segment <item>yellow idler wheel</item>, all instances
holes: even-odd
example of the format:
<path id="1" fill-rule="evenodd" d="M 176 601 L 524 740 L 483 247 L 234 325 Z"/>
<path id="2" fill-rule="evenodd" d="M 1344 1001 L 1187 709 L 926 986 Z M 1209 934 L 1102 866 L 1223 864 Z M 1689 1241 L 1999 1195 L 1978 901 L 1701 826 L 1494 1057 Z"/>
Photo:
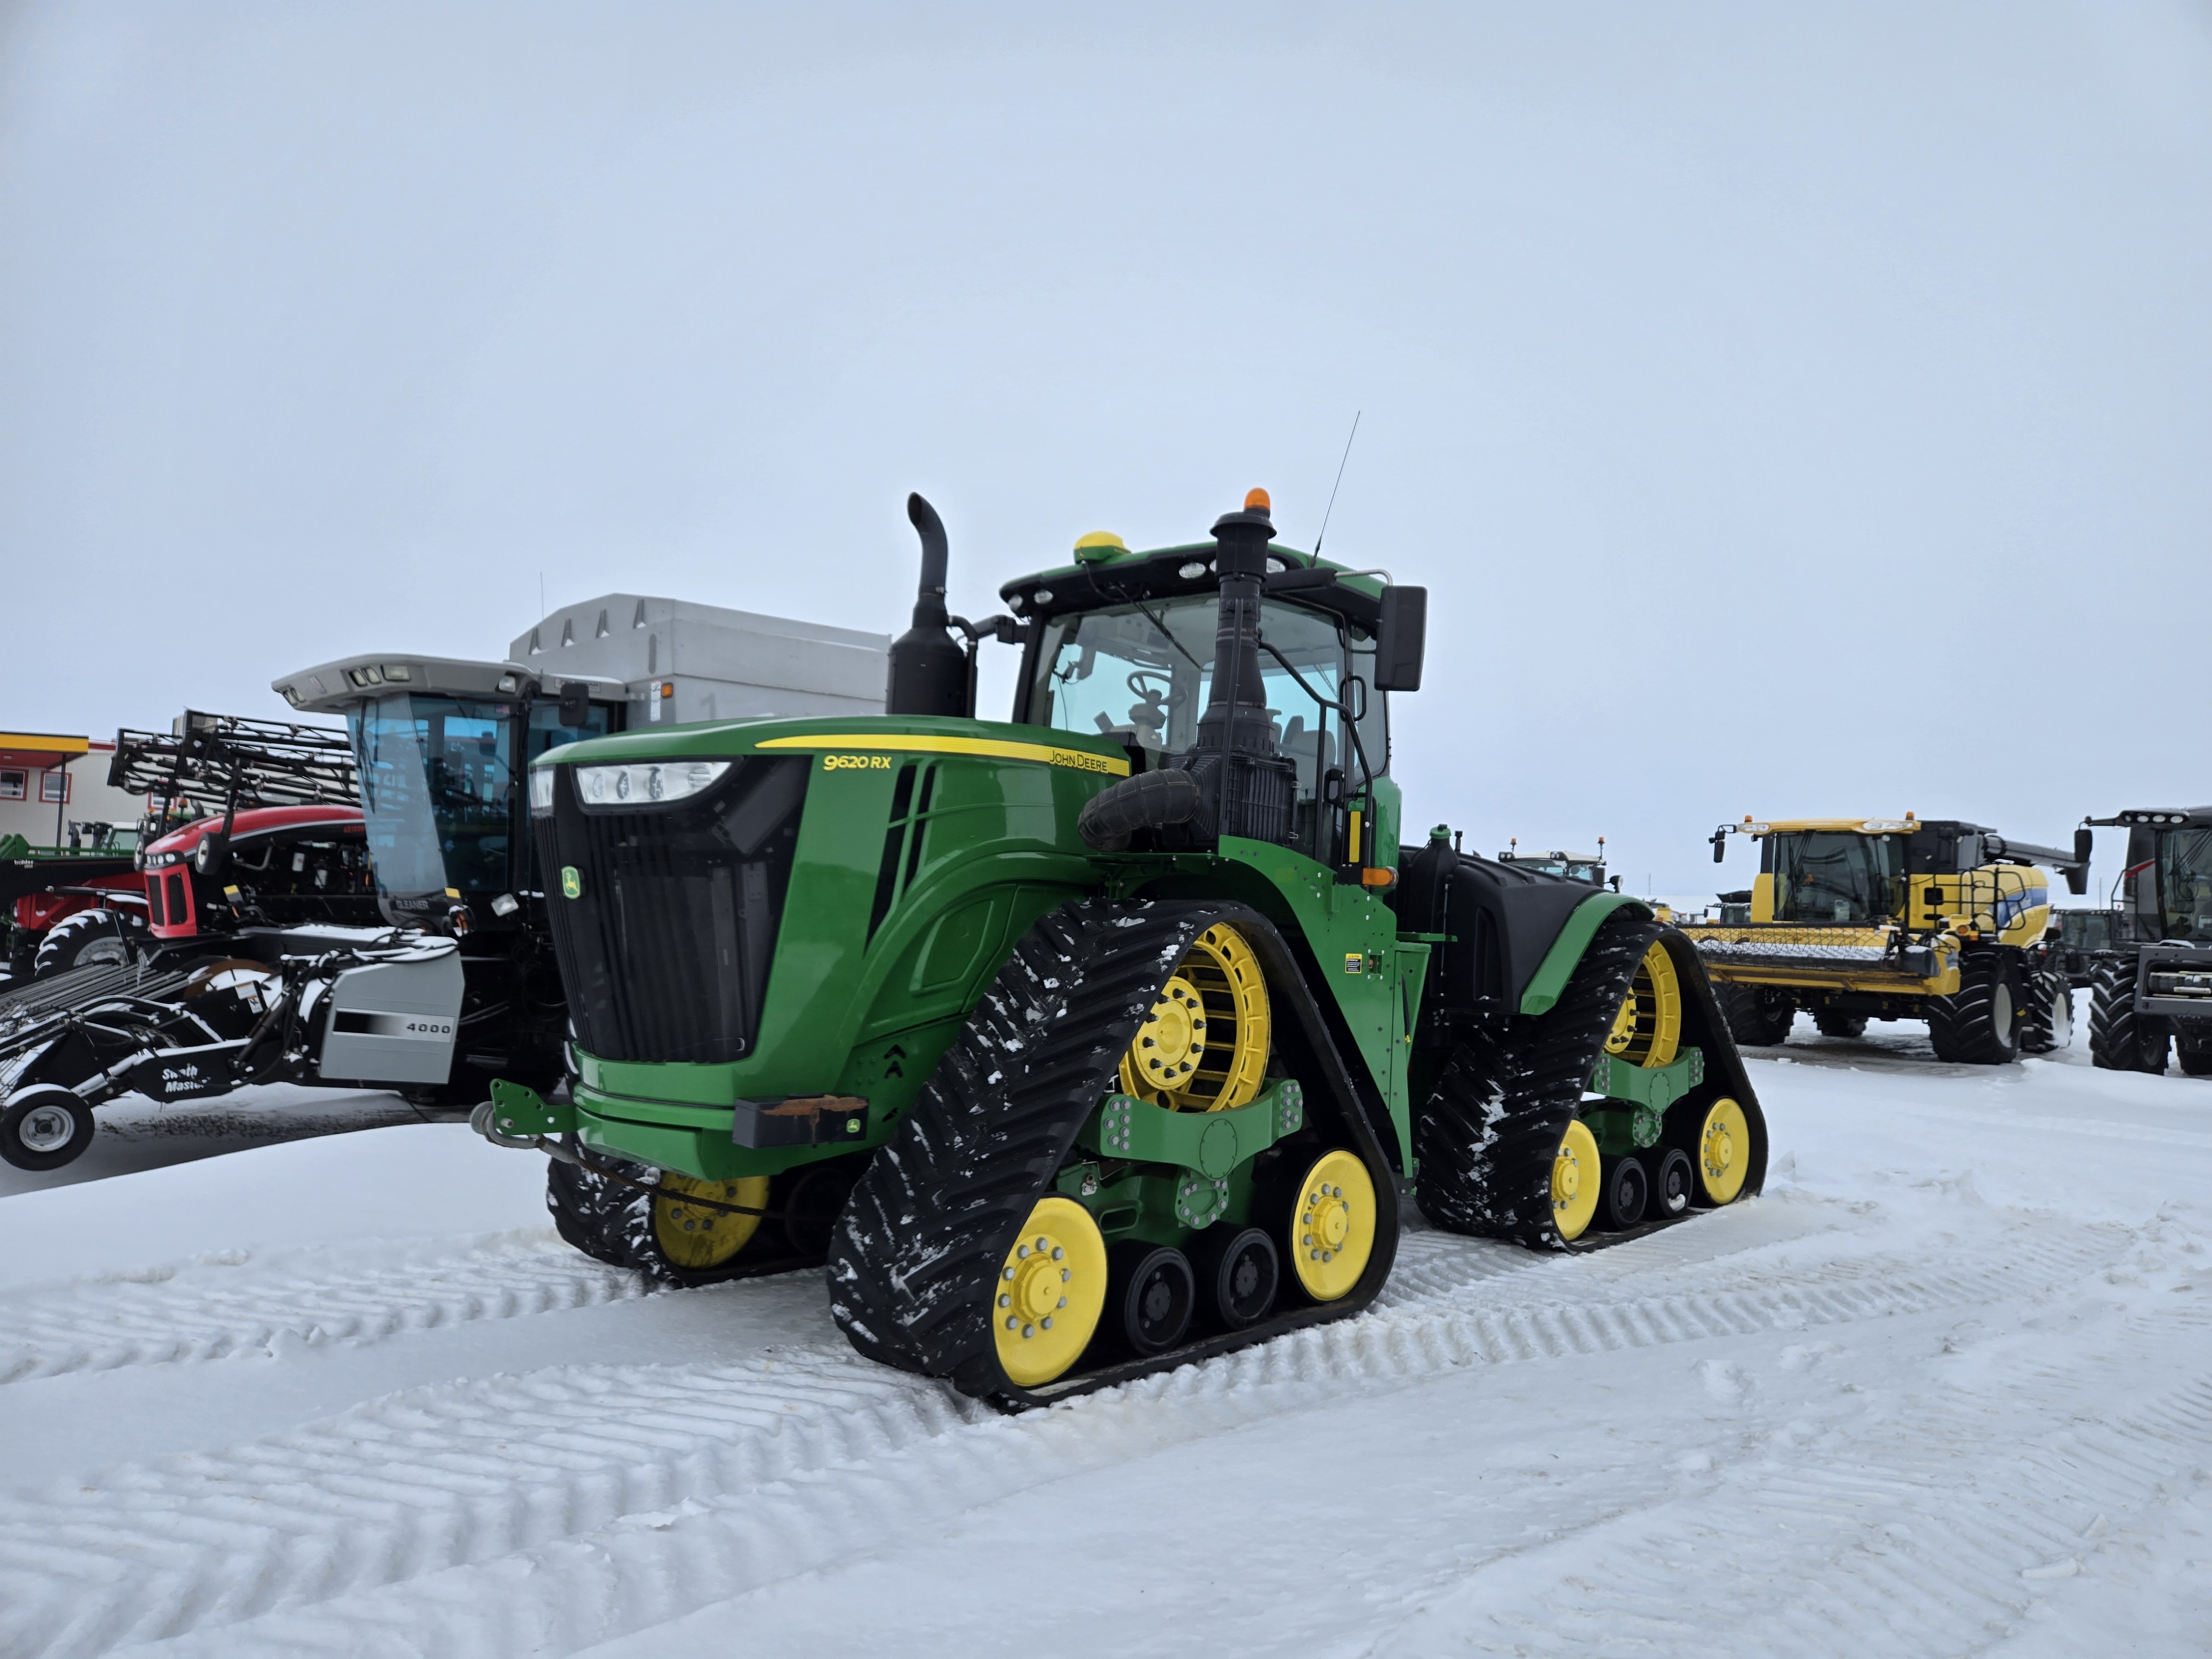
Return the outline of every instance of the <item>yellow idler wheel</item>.
<path id="1" fill-rule="evenodd" d="M 1050 1196 L 1036 1204 L 1019 1237 L 1005 1259 L 994 1289 L 992 1320 L 997 1355 L 1007 1379 L 1019 1387 L 1034 1388 L 1058 1378 L 1075 1363 L 1089 1343 L 1104 1309 L 1108 1280 L 1108 1252 L 1095 1220 L 1081 1205 L 1066 1197 Z"/>
<path id="2" fill-rule="evenodd" d="M 1551 1193 L 1555 1225 L 1562 1239 L 1571 1243 L 1586 1231 L 1596 1212 L 1601 1194 L 1601 1158 L 1594 1136 L 1585 1123 L 1577 1119 L 1570 1122 L 1556 1152 L 1551 1178 Z"/>
<path id="3" fill-rule="evenodd" d="M 1338 1149 L 1324 1155 L 1310 1169 L 1300 1188 L 1291 1229 L 1292 1261 L 1301 1285 L 1316 1301 L 1325 1303 L 1340 1298 L 1354 1287 L 1368 1263 L 1376 1239 L 1377 1209 L 1373 1182 L 1364 1164 L 1351 1152 Z"/>
<path id="4" fill-rule="evenodd" d="M 1160 992 L 1120 1065 L 1121 1091 L 1174 1110 L 1219 1111 L 1243 1106 L 1255 1097 L 1266 1079 L 1271 1042 L 1271 1005 L 1261 966 L 1247 940 L 1235 927 L 1224 924 L 1208 929 L 1193 943 Z"/>
<path id="5" fill-rule="evenodd" d="M 1704 1115 L 1692 1155 L 1701 1190 L 1708 1200 L 1717 1206 L 1732 1202 L 1741 1193 L 1747 1176 L 1753 1141 L 1745 1112 L 1734 1098 L 1724 1097 L 1714 1102 Z"/>
<path id="6" fill-rule="evenodd" d="M 766 1208 L 770 1184 L 769 1177 L 758 1176 L 726 1180 L 703 1180 L 665 1171 L 651 1206 L 654 1238 L 665 1257 L 675 1267 L 693 1272 L 721 1267 L 735 1256 L 758 1231 L 761 1216 L 732 1213 L 682 1202 L 685 1197 L 708 1199 L 718 1203 Z"/>
<path id="7" fill-rule="evenodd" d="M 1654 940 L 1639 963 L 1606 1041 L 1605 1051 L 1641 1068 L 1661 1068 L 1672 1064 L 1679 1050 L 1681 1028 L 1682 997 L 1679 972 L 1663 944 Z"/>

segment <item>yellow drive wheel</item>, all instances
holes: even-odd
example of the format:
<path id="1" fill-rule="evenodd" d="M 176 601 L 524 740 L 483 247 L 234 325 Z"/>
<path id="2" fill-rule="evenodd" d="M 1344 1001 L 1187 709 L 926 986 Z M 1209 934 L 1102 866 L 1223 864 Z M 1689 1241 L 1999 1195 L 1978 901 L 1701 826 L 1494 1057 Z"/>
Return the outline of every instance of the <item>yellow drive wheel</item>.
<path id="1" fill-rule="evenodd" d="M 1309 1170 L 1299 1190 L 1291 1229 L 1291 1259 L 1301 1285 L 1316 1301 L 1325 1303 L 1339 1299 L 1352 1289 L 1368 1264 L 1376 1234 L 1377 1207 L 1372 1180 L 1363 1163 L 1349 1151 L 1337 1150 L 1325 1154 Z"/>
<path id="2" fill-rule="evenodd" d="M 1640 962 L 1604 1045 L 1607 1052 L 1641 1068 L 1661 1068 L 1673 1063 L 1679 1048 L 1681 1028 L 1682 997 L 1679 972 L 1663 943 L 1654 940 Z"/>
<path id="3" fill-rule="evenodd" d="M 1593 1133 L 1579 1118 L 1569 1122 L 1555 1155 L 1551 1180 L 1551 1194 L 1555 1225 L 1562 1239 L 1571 1243 L 1586 1231 L 1596 1212 L 1601 1194 L 1601 1158 Z"/>
<path id="4" fill-rule="evenodd" d="M 1036 1387 L 1060 1376 L 1077 1361 L 1091 1339 L 1105 1305 L 1108 1276 L 1107 1250 L 1095 1219 L 1079 1202 L 1053 1195 L 1036 1203 L 1004 1263 L 994 1288 L 992 1321 L 997 1355 L 1007 1379 L 1019 1387 Z"/>
<path id="5" fill-rule="evenodd" d="M 1271 1038 L 1270 1004 L 1263 971 L 1249 943 L 1235 927 L 1224 924 L 1209 928 L 1194 942 L 1163 988 L 1120 1064 L 1121 1091 L 1174 1110 L 1219 1111 L 1245 1105 L 1256 1097 L 1266 1079 Z"/>
<path id="6" fill-rule="evenodd" d="M 722 1266 L 734 1257 L 755 1235 L 762 1220 L 758 1215 L 737 1214 L 683 1202 L 686 1196 L 757 1208 L 766 1208 L 770 1182 L 766 1176 L 724 1180 L 703 1180 L 665 1171 L 651 1206 L 654 1239 L 670 1264 L 684 1270 L 701 1271 Z"/>
<path id="7" fill-rule="evenodd" d="M 1710 1202 L 1718 1206 L 1733 1201 L 1742 1190 L 1748 1171 L 1753 1143 L 1743 1108 L 1731 1097 L 1724 1097 L 1714 1102 L 1704 1115 L 1692 1155 L 1701 1190 Z"/>

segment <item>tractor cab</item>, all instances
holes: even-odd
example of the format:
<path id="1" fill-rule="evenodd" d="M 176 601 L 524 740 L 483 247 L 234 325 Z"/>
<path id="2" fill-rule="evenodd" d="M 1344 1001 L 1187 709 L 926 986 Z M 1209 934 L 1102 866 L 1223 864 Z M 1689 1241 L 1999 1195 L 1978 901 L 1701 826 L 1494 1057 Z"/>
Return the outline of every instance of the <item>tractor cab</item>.
<path id="1" fill-rule="evenodd" d="M 2145 942 L 2183 942 L 2201 945 L 2212 945 L 2212 805 L 2191 808 L 2130 810 L 2107 819 L 2088 819 L 2090 824 L 2129 830 L 2127 860 L 2112 893 L 2113 908 L 2127 917 L 2126 936 Z"/>
<path id="2" fill-rule="evenodd" d="M 1509 848 L 1497 855 L 1499 863 L 1514 864 L 1603 889 L 1608 884 L 1604 850 L 1605 837 L 1597 837 L 1598 851 L 1593 855 L 1559 850 L 1520 854 L 1516 837 L 1510 838 Z M 1617 891 L 1618 878 L 1612 882 Z"/>
<path id="3" fill-rule="evenodd" d="M 1241 646 L 1236 690 L 1217 700 L 1224 581 L 1216 541 L 1137 552 L 1104 532 L 1081 538 L 1072 564 L 1006 583 L 1000 595 L 1012 615 L 1001 635 L 1025 643 L 1013 720 L 1118 743 L 1135 775 L 1171 769 L 1218 741 L 1207 722 L 1233 721 L 1238 728 L 1228 748 L 1245 773 L 1245 823 L 1215 827 L 1287 846 L 1342 871 L 1396 864 L 1400 793 L 1389 778 L 1388 690 L 1418 690 L 1425 591 L 1389 586 L 1380 572 L 1354 571 L 1273 543 L 1263 503 L 1252 512 L 1258 538 L 1254 602 L 1257 649 Z M 1154 833 L 1154 850 L 1176 850 L 1179 837 Z"/>

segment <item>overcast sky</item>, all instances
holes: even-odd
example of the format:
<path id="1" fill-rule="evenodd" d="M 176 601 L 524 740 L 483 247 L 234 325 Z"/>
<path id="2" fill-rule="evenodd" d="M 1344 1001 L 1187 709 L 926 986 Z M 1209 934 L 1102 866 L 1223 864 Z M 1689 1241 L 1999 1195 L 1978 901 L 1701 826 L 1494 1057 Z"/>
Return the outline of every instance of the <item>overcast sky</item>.
<path id="1" fill-rule="evenodd" d="M 1355 410 L 1364 411 L 1327 550 L 1432 590 L 1427 686 L 1395 711 L 1409 831 L 1448 818 L 1479 848 L 1609 842 L 1632 886 L 1687 892 L 1749 880 L 1743 853 L 1716 873 L 1703 838 L 1744 813 L 1966 816 L 2035 841 L 2124 805 L 2212 800 L 2203 673 L 2212 605 L 2212 9 L 2100 4 L 1162 8 L 927 7 L 14 5 L 0 19 L 0 726 L 103 733 L 194 707 L 276 715 L 272 676 L 356 650 L 493 655 L 551 604 L 621 588 L 893 632 L 904 625 L 916 555 L 903 495 L 928 494 L 951 530 L 955 608 L 984 615 L 1000 583 L 1103 527 L 1139 546 L 1197 538 L 1254 483 L 1272 490 L 1283 539 L 1310 545 Z"/>

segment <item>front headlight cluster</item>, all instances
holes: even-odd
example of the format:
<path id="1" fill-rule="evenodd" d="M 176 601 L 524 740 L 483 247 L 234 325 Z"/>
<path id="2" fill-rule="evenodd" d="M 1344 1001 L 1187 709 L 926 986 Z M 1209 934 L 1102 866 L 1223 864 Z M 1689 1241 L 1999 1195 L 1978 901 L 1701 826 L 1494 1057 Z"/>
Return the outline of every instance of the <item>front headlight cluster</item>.
<path id="1" fill-rule="evenodd" d="M 671 761 L 620 765 L 574 767 L 579 799 L 587 806 L 662 804 L 682 800 L 713 787 L 730 769 L 729 761 Z M 546 806 L 550 807 L 550 783 L 545 790 Z M 533 778 L 533 803 L 538 793 Z"/>

